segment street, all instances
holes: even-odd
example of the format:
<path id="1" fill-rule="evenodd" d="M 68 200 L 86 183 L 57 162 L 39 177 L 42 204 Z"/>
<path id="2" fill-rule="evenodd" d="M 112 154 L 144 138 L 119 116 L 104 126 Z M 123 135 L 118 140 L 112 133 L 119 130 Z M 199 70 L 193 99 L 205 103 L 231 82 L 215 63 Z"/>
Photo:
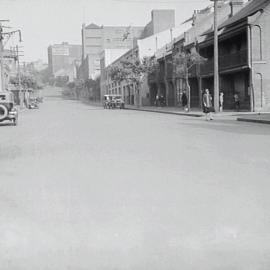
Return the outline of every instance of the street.
<path id="1" fill-rule="evenodd" d="M 198 118 L 125 110 L 105 110 L 101 107 L 92 106 L 73 100 L 63 100 L 57 89 L 46 89 L 46 96 L 39 110 L 26 110 L 21 112 L 18 127 L 0 123 L 0 270 L 87 270 L 122 270 L 126 269 L 165 270 L 194 270 L 269 270 L 270 266 L 270 181 L 270 126 L 224 119 L 217 119 L 208 122 L 203 118 Z"/>

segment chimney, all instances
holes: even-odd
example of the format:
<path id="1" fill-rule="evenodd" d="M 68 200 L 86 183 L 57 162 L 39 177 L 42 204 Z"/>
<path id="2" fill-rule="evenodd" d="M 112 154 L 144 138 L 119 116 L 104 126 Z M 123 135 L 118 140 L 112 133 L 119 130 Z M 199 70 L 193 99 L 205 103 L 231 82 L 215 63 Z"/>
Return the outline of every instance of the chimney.
<path id="1" fill-rule="evenodd" d="M 230 4 L 231 10 L 230 16 L 232 17 L 233 16 L 241 9 L 243 8 L 245 2 L 243 1 L 245 0 L 231 0 Z"/>

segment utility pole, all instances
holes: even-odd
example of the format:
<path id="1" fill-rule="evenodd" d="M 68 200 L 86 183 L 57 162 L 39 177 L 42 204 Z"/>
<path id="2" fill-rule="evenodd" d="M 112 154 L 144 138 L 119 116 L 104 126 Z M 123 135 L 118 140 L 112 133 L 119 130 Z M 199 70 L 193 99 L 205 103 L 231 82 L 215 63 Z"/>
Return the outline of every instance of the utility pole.
<path id="1" fill-rule="evenodd" d="M 22 89 L 21 82 L 21 73 L 20 68 L 19 53 L 19 47 L 20 46 L 16 45 L 16 53 L 18 69 L 18 78 L 19 94 L 20 106 L 22 109 L 23 105 Z"/>
<path id="2" fill-rule="evenodd" d="M 1 85 L 1 89 L 0 91 L 4 91 L 5 89 L 4 84 L 5 86 L 4 79 L 4 70 L 3 55 L 3 33 L 2 35 L 3 31 L 2 25 L 0 22 L 0 57 L 1 65 L 0 63 L 1 67 L 0 66 L 1 70 L 1 82 L 0 87 Z"/>
<path id="3" fill-rule="evenodd" d="M 4 70 L 4 63 L 3 59 L 4 59 L 3 55 L 4 51 L 4 47 L 3 42 L 4 36 L 2 22 L 8 22 L 8 20 L 0 20 L 0 63 L 1 61 L 0 65 L 1 73 L 0 71 L 1 75 L 0 77 L 1 81 L 0 86 L 1 87 L 0 91 L 5 91 L 5 87 Z"/>
<path id="4" fill-rule="evenodd" d="M 219 57 L 218 38 L 218 1 L 220 0 L 210 0 L 214 2 L 214 106 L 215 112 L 218 112 L 219 110 Z"/>
<path id="5" fill-rule="evenodd" d="M 0 20 L 0 63 L 1 61 L 0 66 L 1 71 L 0 72 L 1 73 L 0 80 L 1 78 L 0 87 L 0 91 L 5 91 L 5 84 L 4 67 L 4 55 L 3 57 L 4 51 L 4 37 L 7 36 L 7 41 L 9 40 L 11 36 L 17 33 L 19 34 L 19 41 L 22 42 L 21 36 L 21 32 L 22 31 L 18 30 L 7 32 L 3 32 L 3 28 L 11 28 L 2 25 L 3 22 L 9 22 L 9 20 Z"/>

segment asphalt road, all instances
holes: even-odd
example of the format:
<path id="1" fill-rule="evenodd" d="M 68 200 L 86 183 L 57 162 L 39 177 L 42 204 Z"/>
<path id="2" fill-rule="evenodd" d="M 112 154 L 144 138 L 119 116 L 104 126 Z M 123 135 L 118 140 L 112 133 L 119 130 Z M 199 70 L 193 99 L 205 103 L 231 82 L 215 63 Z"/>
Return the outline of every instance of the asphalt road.
<path id="1" fill-rule="evenodd" d="M 139 270 L 183 270 L 270 270 L 270 126 L 232 121 L 220 118 L 208 123 L 204 119 L 124 110 L 105 110 L 75 101 L 64 100 L 57 96 L 54 89 L 46 89 L 47 97 L 39 110 L 27 110 L 21 113 L 19 126 L 15 127 L 1 124 L 0 129 L 0 270 L 7 270 Z"/>

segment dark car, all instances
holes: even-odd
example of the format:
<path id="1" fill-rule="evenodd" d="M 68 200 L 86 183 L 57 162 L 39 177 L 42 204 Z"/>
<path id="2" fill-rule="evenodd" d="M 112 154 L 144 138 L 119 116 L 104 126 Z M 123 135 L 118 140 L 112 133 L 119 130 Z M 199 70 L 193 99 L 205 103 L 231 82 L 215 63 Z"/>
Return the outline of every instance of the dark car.
<path id="1" fill-rule="evenodd" d="M 18 121 L 18 112 L 16 106 L 15 107 L 14 97 L 13 93 L 7 91 L 3 92 L 5 91 L 1 92 L 0 93 L 0 122 L 7 121 L 12 121 L 14 125 L 17 125 Z"/>
<path id="2" fill-rule="evenodd" d="M 103 105 L 105 109 L 110 109 L 117 108 L 124 109 L 125 105 L 124 101 L 123 100 L 121 95 L 104 95 L 104 98 Z"/>
<path id="3" fill-rule="evenodd" d="M 38 102 L 36 98 L 31 98 L 29 102 L 28 108 L 31 109 L 38 109 L 39 107 Z"/>

